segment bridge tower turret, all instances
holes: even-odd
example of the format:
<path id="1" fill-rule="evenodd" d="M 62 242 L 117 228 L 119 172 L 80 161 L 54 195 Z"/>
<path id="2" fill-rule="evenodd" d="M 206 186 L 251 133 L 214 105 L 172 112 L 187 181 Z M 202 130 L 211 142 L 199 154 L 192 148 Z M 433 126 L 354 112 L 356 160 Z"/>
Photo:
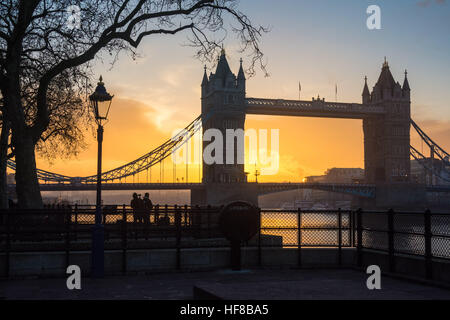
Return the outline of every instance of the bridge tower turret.
<path id="1" fill-rule="evenodd" d="M 241 94 L 243 93 L 245 99 L 246 81 L 246 80 L 242 64 L 243 62 L 242 57 L 240 60 L 240 67 L 238 72 L 237 81 L 237 86 L 239 90 L 240 88 Z"/>
<path id="2" fill-rule="evenodd" d="M 362 95 L 362 100 L 363 104 L 369 104 L 371 100 L 371 98 L 367 83 L 367 75 L 365 78 L 365 82 Z"/>
<path id="3" fill-rule="evenodd" d="M 404 81 L 402 89 L 402 94 L 404 99 L 406 100 L 410 100 L 410 88 L 409 83 L 407 77 L 407 70 L 405 70 L 405 74 Z"/>
<path id="4" fill-rule="evenodd" d="M 240 130 L 244 130 L 245 120 L 245 111 L 243 107 L 245 102 L 245 78 L 241 60 L 240 68 L 237 77 L 232 72 L 229 66 L 224 49 L 223 48 L 219 57 L 215 73 L 211 73 L 209 79 L 206 75 L 206 70 L 203 78 L 201 102 L 202 106 L 202 116 L 203 134 L 210 129 L 216 129 L 221 132 L 223 139 L 223 159 L 219 159 L 216 163 L 205 163 L 205 157 L 203 157 L 203 183 L 233 183 L 246 182 L 246 176 L 244 172 L 244 157 L 243 152 L 240 152 L 241 157 L 238 157 L 238 147 L 240 143 L 244 143 L 243 136 L 235 136 L 232 149 L 226 147 L 227 129 Z M 234 152 L 234 161 L 227 161 L 227 153 Z M 203 141 L 203 153 L 208 145 L 215 141 Z"/>
<path id="5" fill-rule="evenodd" d="M 364 138 L 365 166 L 365 174 L 367 183 L 385 183 L 390 184 L 398 182 L 409 182 L 410 176 L 410 90 L 406 75 L 403 88 L 394 79 L 389 68 L 389 63 L 385 60 L 379 77 L 369 98 L 367 84 L 366 82 L 363 93 L 363 102 L 367 107 L 374 106 L 382 106 L 385 110 L 384 116 L 370 117 L 363 120 Z"/>

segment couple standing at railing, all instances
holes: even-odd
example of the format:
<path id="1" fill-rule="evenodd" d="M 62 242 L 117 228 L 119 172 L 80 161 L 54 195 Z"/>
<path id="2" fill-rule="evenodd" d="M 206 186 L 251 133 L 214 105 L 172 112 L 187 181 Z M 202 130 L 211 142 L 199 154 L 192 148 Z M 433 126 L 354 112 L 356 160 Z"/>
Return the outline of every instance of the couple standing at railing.
<path id="1" fill-rule="evenodd" d="M 130 204 L 131 207 L 133 212 L 133 222 L 136 223 L 142 223 L 149 224 L 150 222 L 150 215 L 153 208 L 153 206 L 152 202 L 149 197 L 149 193 L 145 193 L 144 198 L 141 198 L 141 194 L 133 193 L 133 197 Z"/>

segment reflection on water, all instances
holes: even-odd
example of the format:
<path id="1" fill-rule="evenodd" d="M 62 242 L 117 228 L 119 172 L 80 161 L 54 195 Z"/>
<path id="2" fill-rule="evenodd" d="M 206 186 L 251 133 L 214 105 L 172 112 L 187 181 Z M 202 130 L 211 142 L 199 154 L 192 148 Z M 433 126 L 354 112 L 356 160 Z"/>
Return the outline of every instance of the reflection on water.
<path id="1" fill-rule="evenodd" d="M 283 246 L 297 246 L 299 241 L 298 227 L 300 223 L 301 231 L 301 237 L 300 241 L 302 246 L 337 246 L 339 243 L 339 223 L 338 214 L 335 212 L 311 213 L 302 213 L 300 216 L 296 213 L 282 212 L 272 212 L 268 213 L 262 213 L 261 220 L 262 234 L 282 237 Z M 341 229 L 342 227 L 341 240 L 342 246 L 350 246 L 353 235 L 350 228 L 351 222 L 350 212 L 341 212 Z"/>
<path id="2" fill-rule="evenodd" d="M 299 222 L 301 227 L 301 237 L 300 241 L 302 246 L 337 246 L 339 242 L 339 227 L 338 214 L 334 212 L 302 213 L 300 218 L 297 213 L 281 212 L 262 213 L 261 220 L 262 234 L 282 237 L 283 247 L 297 246 L 299 241 L 298 232 Z M 424 215 L 396 213 L 394 217 L 394 249 L 396 253 L 402 253 L 420 255 L 425 255 Z M 368 230 L 363 231 L 363 247 L 368 248 L 388 250 L 387 215 L 383 213 L 364 213 L 363 218 L 363 228 Z M 450 258 L 450 214 L 445 215 L 431 215 L 431 230 L 432 234 L 431 249 L 433 257 L 441 257 Z M 353 226 L 353 218 L 350 212 L 343 211 L 341 216 L 342 234 L 342 246 L 351 246 L 356 244 L 356 233 Z"/>
<path id="3" fill-rule="evenodd" d="M 396 213 L 394 216 L 394 251 L 397 253 L 403 253 L 423 256 L 425 253 L 425 226 L 424 215 L 420 214 Z M 374 214 L 366 213 L 363 218 L 363 227 L 369 230 L 363 232 L 363 246 L 368 248 L 379 249 L 384 249 L 388 248 L 388 238 L 387 227 L 388 223 L 386 214 Z M 431 251 L 433 256 L 450 258 L 450 214 L 432 214 L 430 218 L 432 238 L 431 239 Z"/>

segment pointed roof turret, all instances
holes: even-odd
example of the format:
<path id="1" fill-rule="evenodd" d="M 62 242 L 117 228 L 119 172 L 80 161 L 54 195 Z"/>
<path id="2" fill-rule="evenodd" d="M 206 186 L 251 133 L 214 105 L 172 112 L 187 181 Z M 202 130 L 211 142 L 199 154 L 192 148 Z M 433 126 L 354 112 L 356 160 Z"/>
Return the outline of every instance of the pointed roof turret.
<path id="1" fill-rule="evenodd" d="M 376 84 L 376 86 L 382 89 L 390 88 L 391 89 L 395 87 L 396 83 L 390 71 L 388 63 L 385 56 L 385 61 L 384 61 L 380 75 Z"/>
<path id="2" fill-rule="evenodd" d="M 369 87 L 368 89 L 367 80 L 367 76 L 365 76 L 365 82 L 362 95 L 365 96 L 370 96 Z"/>
<path id="3" fill-rule="evenodd" d="M 206 64 L 204 67 L 204 72 L 203 79 L 201 85 L 202 87 L 207 85 L 208 83 L 208 77 L 206 71 Z"/>
<path id="4" fill-rule="evenodd" d="M 226 57 L 225 51 L 222 47 L 221 54 L 219 57 L 217 66 L 215 74 L 215 77 L 218 78 L 225 79 L 229 74 L 233 74 L 232 73 L 227 60 Z"/>
<path id="5" fill-rule="evenodd" d="M 410 91 L 410 88 L 409 83 L 407 77 L 407 70 L 405 70 L 405 76 L 403 85 L 402 90 L 405 91 Z"/>
<path id="6" fill-rule="evenodd" d="M 239 80 L 245 80 L 245 75 L 242 64 L 243 62 L 242 57 L 240 60 L 240 66 L 237 78 Z"/>

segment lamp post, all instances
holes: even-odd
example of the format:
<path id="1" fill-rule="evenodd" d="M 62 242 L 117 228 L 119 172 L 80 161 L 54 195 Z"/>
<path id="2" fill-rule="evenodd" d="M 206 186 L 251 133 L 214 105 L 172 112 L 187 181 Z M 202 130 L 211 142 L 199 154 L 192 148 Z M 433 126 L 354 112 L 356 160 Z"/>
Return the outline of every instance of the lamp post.
<path id="1" fill-rule="evenodd" d="M 98 150 L 97 173 L 97 188 L 96 201 L 95 224 L 93 229 L 92 238 L 91 272 L 91 276 L 99 278 L 104 276 L 104 228 L 102 224 L 101 192 L 102 157 L 103 125 L 107 120 L 113 96 L 112 96 L 107 92 L 101 77 L 100 75 L 99 81 L 95 90 L 89 97 L 90 105 L 93 110 L 96 122 L 98 126 L 97 131 Z"/>

